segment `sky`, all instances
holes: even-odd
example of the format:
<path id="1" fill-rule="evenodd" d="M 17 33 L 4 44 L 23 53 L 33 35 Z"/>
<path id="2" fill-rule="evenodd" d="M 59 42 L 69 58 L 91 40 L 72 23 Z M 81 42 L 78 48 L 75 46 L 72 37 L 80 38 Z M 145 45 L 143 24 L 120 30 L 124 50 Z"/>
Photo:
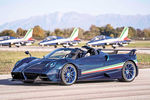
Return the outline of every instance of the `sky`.
<path id="1" fill-rule="evenodd" d="M 62 13 L 74 11 L 80 13 L 85 13 L 93 15 L 106 14 L 112 14 L 131 15 L 135 15 L 139 14 L 142 15 L 146 15 L 150 14 L 150 0 L 0 0 L 0 25 L 5 23 L 21 19 L 28 18 L 32 16 L 35 16 L 47 14 L 55 12 L 62 12 Z"/>

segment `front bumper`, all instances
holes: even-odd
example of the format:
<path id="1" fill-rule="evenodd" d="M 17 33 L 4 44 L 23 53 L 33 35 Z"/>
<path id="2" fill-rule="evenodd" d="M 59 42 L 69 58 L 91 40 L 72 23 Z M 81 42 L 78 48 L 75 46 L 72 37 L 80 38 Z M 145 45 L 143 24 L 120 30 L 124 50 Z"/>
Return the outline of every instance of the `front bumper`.
<path id="1" fill-rule="evenodd" d="M 38 78 L 39 78 L 43 81 L 51 81 L 56 82 L 60 81 L 60 77 L 59 72 L 61 71 L 57 70 L 53 70 L 46 72 L 42 72 L 30 71 L 32 72 L 28 71 L 15 72 L 11 72 L 12 78 L 13 81 L 17 80 L 24 81 L 33 81 L 37 79 Z"/>
<path id="2" fill-rule="evenodd" d="M 33 73 L 29 73 L 17 72 L 12 72 L 11 75 L 12 75 L 12 79 L 13 81 L 17 80 L 24 81 L 33 81 L 37 78 L 39 77 L 41 80 L 47 81 L 51 81 L 46 74 Z"/>

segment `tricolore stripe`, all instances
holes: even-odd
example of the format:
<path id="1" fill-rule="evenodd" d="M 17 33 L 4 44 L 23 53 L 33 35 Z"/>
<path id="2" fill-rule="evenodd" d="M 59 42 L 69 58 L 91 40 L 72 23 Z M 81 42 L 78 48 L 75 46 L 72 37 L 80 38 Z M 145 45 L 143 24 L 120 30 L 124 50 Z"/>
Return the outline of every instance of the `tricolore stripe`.
<path id="1" fill-rule="evenodd" d="M 76 27 L 73 31 L 73 32 L 70 37 L 71 38 L 72 38 L 78 29 Z"/>
<path id="2" fill-rule="evenodd" d="M 120 39 L 121 39 L 127 30 L 129 28 L 125 27 L 120 37 Z"/>
<path id="3" fill-rule="evenodd" d="M 25 39 L 27 39 L 28 36 L 32 30 L 33 29 L 29 29 L 29 30 L 26 34 L 24 38 Z"/>
<path id="4" fill-rule="evenodd" d="M 83 70 L 82 74 L 86 74 L 99 72 L 108 70 L 115 69 L 122 68 L 124 63 L 118 63 L 120 64 L 116 64 L 108 66 L 103 67 L 90 70 L 84 71 Z"/>

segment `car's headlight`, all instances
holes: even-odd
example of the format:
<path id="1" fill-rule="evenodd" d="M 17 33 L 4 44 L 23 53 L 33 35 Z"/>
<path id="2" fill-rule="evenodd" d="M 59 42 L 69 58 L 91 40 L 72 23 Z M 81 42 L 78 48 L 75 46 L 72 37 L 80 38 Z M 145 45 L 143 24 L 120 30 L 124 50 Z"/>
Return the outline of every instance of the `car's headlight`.
<path id="1" fill-rule="evenodd" d="M 51 62 L 47 64 L 46 63 L 46 67 L 51 67 L 49 68 L 55 67 L 56 63 L 57 62 Z"/>

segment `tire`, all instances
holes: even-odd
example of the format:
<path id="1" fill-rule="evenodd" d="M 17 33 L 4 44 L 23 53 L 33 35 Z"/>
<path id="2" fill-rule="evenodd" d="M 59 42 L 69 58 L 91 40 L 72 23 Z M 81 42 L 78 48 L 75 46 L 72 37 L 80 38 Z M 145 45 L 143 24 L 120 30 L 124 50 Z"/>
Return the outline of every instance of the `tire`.
<path id="1" fill-rule="evenodd" d="M 75 83 L 77 78 L 77 71 L 74 65 L 70 64 L 66 64 L 63 68 L 61 72 L 61 76 L 62 84 L 65 85 L 71 85 Z"/>
<path id="2" fill-rule="evenodd" d="M 131 61 L 129 61 L 125 62 L 125 64 L 123 65 L 122 72 L 122 79 L 118 79 L 119 81 L 126 82 L 130 82 L 134 80 L 136 76 L 137 72 L 135 64 Z"/>

